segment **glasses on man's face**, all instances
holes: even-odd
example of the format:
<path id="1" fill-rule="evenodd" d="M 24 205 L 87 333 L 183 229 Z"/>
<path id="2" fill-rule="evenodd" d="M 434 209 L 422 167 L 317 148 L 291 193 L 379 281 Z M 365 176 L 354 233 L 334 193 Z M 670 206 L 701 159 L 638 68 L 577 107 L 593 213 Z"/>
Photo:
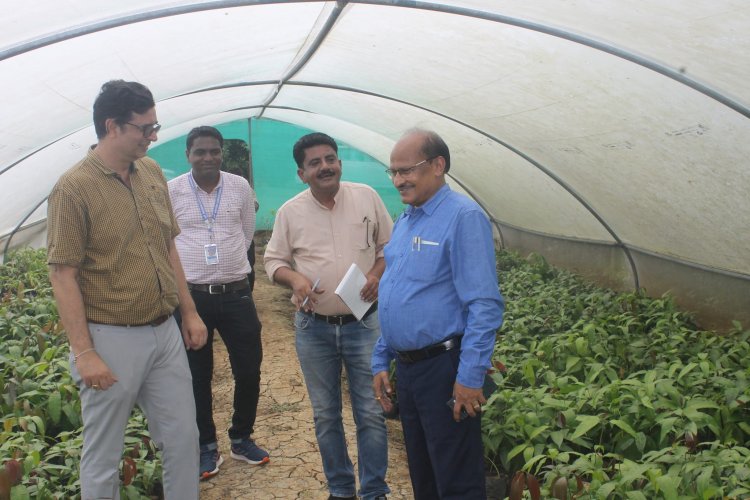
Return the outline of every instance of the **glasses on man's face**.
<path id="1" fill-rule="evenodd" d="M 436 158 L 437 157 L 433 157 L 424 160 L 414 165 L 409 167 L 395 168 L 389 168 L 384 170 L 390 178 L 395 178 L 398 174 L 403 178 L 409 177 L 415 172 L 417 168 L 424 166 Z"/>
<path id="2" fill-rule="evenodd" d="M 125 124 L 133 126 L 140 130 L 144 138 L 148 138 L 153 134 L 158 132 L 161 128 L 161 126 L 158 122 L 153 124 L 138 125 L 129 122 L 125 122 Z"/>

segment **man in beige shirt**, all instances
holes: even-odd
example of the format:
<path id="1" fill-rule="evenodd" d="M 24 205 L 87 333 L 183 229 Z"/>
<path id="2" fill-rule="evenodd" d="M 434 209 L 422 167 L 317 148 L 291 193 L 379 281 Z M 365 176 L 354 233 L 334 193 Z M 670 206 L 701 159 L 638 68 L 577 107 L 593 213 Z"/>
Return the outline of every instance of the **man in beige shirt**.
<path id="1" fill-rule="evenodd" d="M 329 499 L 355 499 L 356 495 L 366 500 L 385 499 L 389 490 L 385 482 L 387 463 L 387 440 L 385 424 L 381 409 L 372 395 L 370 364 L 373 347 L 380 334 L 376 303 L 379 280 L 384 270 L 383 248 L 390 238 L 392 221 L 382 201 L 373 189 L 365 185 L 341 181 L 342 164 L 337 155 L 338 147 L 334 140 L 325 134 L 313 133 L 299 139 L 293 149 L 299 177 L 309 188 L 285 203 L 277 212 L 272 236 L 264 256 L 265 268 L 271 280 L 291 288 L 293 292 L 292 300 L 298 309 L 295 316 L 296 347 L 314 413 L 316 434 L 330 493 Z M 334 291 L 353 262 L 365 273 L 367 280 L 360 292 L 361 298 L 374 304 L 359 321 Z M 342 365 L 346 368 L 355 422 L 357 426 L 358 462 L 360 488 L 357 493 L 352 463 L 348 455 L 342 419 L 341 379 Z"/>

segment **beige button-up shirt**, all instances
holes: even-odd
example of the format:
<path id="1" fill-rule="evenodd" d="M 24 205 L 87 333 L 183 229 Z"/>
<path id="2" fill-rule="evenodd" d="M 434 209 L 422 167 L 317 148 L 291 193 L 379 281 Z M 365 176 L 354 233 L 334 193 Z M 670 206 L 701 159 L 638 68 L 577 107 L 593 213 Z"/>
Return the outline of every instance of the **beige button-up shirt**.
<path id="1" fill-rule="evenodd" d="M 316 200 L 308 188 L 282 205 L 277 212 L 271 239 L 267 246 L 264 258 L 266 272 L 272 281 L 275 273 L 280 267 L 289 267 L 304 275 L 313 282 L 320 277 L 319 289 L 326 291 L 318 297 L 317 313 L 328 315 L 352 314 L 350 310 L 333 292 L 354 261 L 365 274 L 371 269 L 377 258 L 383 256 L 383 248 L 390 238 L 393 222 L 378 194 L 368 185 L 341 181 L 333 209 L 328 209 Z"/>

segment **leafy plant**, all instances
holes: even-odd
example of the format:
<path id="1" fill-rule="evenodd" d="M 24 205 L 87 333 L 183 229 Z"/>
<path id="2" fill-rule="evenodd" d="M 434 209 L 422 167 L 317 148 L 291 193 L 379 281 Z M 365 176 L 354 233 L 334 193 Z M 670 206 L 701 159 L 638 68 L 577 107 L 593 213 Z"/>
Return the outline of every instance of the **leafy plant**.
<path id="1" fill-rule="evenodd" d="M 629 498 L 712 498 L 716 496 L 745 496 L 750 486 L 745 453 L 749 444 L 748 408 L 750 361 L 750 331 L 744 331 L 738 323 L 727 336 L 700 330 L 687 313 L 679 311 L 670 297 L 649 298 L 643 292 L 617 293 L 584 282 L 572 274 L 552 268 L 538 254 L 522 260 L 516 253 L 500 252 L 496 263 L 507 305 L 505 322 L 499 334 L 493 359 L 506 369 L 492 375 L 499 387 L 487 403 L 483 418 L 484 443 L 489 462 L 499 464 L 510 478 L 519 471 L 543 478 L 542 496 L 566 497 Z"/>
<path id="2" fill-rule="evenodd" d="M 79 470 L 82 423 L 78 391 L 69 374 L 69 351 L 49 284 L 45 252 L 26 249 L 11 254 L 6 264 L 0 268 L 0 416 L 0 498 L 37 498 L 41 499 L 78 498 L 80 494 Z M 148 437 L 145 418 L 136 411 L 127 426 L 122 498 L 138 498 L 158 493 L 161 487 L 161 466 L 155 449 Z"/>

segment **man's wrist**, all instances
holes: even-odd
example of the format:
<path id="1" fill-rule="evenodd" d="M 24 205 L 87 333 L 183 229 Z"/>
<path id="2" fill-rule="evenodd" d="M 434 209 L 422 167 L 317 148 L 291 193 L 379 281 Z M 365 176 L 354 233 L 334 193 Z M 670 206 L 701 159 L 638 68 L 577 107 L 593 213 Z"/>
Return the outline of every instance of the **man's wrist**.
<path id="1" fill-rule="evenodd" d="M 79 358 L 89 353 L 96 352 L 94 347 L 90 347 L 82 350 L 76 354 L 74 354 L 74 364 L 78 362 Z"/>

